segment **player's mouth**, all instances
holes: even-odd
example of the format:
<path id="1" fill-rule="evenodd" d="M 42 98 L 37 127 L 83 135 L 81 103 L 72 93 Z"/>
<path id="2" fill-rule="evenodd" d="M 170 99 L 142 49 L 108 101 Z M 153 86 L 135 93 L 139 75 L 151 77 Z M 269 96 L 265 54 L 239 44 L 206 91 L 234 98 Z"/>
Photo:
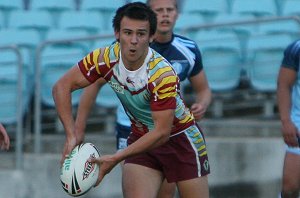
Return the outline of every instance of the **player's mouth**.
<path id="1" fill-rule="evenodd" d="M 134 49 L 129 49 L 130 54 L 135 54 L 136 52 L 136 50 Z"/>
<path id="2" fill-rule="evenodd" d="M 171 23 L 167 20 L 164 20 L 159 23 L 162 25 L 169 25 Z"/>

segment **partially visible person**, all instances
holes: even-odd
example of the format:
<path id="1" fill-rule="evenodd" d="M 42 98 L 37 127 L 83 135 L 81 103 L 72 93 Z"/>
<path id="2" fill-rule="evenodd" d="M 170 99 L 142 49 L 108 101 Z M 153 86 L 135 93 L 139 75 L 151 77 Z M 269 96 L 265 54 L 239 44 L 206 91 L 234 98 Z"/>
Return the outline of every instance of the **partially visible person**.
<path id="1" fill-rule="evenodd" d="M 194 90 L 196 97 L 196 101 L 191 105 L 191 110 L 196 119 L 199 120 L 203 117 L 211 101 L 211 91 L 210 91 L 203 67 L 201 54 L 196 43 L 193 41 L 183 36 L 174 33 L 173 30 L 179 13 L 177 0 L 148 0 L 147 3 L 157 16 L 157 28 L 154 36 L 154 40 L 149 46 L 158 52 L 170 62 L 177 73 L 181 81 L 189 80 Z M 76 132 L 79 136 L 83 136 L 85 130 L 87 117 L 89 112 L 93 105 L 98 92 L 101 87 L 106 81 L 99 80 L 85 89 L 81 98 L 76 119 Z M 117 149 L 119 151 L 127 147 L 127 139 L 131 131 L 130 125 L 130 121 L 121 103 L 120 102 L 117 111 L 116 131 Z M 159 194 L 158 198 L 170 198 L 174 197 L 176 188 L 175 183 L 167 183 L 165 179 Z"/>
<path id="2" fill-rule="evenodd" d="M 89 160 L 101 166 L 97 185 L 101 182 L 105 175 L 109 173 L 116 165 L 125 160 L 122 176 L 122 185 L 124 197 L 137 198 L 156 198 L 164 177 L 169 182 L 176 182 L 181 197 L 194 198 L 209 198 L 208 181 L 207 176 L 210 170 L 204 136 L 196 122 L 194 116 L 184 103 L 180 94 L 179 78 L 169 62 L 157 52 L 148 46 L 153 40 L 157 23 L 156 15 L 149 7 L 142 3 L 131 3 L 120 7 L 117 11 L 113 21 L 113 25 L 117 42 L 105 47 L 96 49 L 81 60 L 62 77 L 57 82 L 53 88 L 53 95 L 57 111 L 66 131 L 66 138 L 61 161 L 63 161 L 73 148 L 78 144 L 83 141 L 84 135 L 77 136 L 75 122 L 72 115 L 71 100 L 71 92 L 77 89 L 85 87 L 98 80 L 107 82 L 117 94 L 131 122 L 131 132 L 128 139 L 128 146 L 122 150 L 112 155 L 106 155 L 96 159 Z"/>
<path id="3" fill-rule="evenodd" d="M 279 110 L 282 129 L 282 134 L 284 141 L 287 146 L 284 161 L 282 181 L 282 187 L 281 198 L 298 198 L 300 189 L 300 131 L 299 133 L 300 127 L 300 72 L 299 68 L 300 60 L 300 40 L 298 40 L 289 45 L 285 50 L 284 55 L 278 77 L 277 96 Z"/>
<path id="4" fill-rule="evenodd" d="M 0 123 L 0 146 L 1 150 L 8 150 L 10 145 L 10 139 L 4 126 Z"/>

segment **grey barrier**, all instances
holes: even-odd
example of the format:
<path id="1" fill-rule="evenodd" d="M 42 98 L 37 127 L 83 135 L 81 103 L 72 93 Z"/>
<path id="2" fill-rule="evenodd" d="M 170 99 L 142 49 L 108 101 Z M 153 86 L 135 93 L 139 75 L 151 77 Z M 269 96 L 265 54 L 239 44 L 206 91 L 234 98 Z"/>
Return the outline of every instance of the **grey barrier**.
<path id="1" fill-rule="evenodd" d="M 0 46 L 0 51 L 9 50 L 13 51 L 17 56 L 18 72 L 17 91 L 18 95 L 17 102 L 17 111 L 16 113 L 17 115 L 16 132 L 15 136 L 16 142 L 16 169 L 22 169 L 23 167 L 23 109 L 22 90 L 23 83 L 22 78 L 23 80 L 22 74 L 23 68 L 22 70 L 23 61 L 22 56 L 20 50 L 17 45 L 9 45 L 7 46 Z"/>

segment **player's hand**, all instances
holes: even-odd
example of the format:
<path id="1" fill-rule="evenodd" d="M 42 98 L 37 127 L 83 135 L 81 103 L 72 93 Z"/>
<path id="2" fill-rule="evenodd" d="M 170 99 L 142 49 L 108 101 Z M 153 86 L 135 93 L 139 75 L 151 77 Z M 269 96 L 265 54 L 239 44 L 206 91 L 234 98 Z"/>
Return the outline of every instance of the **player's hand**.
<path id="1" fill-rule="evenodd" d="M 203 118 L 204 115 L 206 111 L 206 109 L 202 104 L 198 103 L 194 103 L 191 107 L 191 111 L 193 114 L 196 120 L 201 120 L 199 119 Z"/>
<path id="2" fill-rule="evenodd" d="M 10 145 L 10 140 L 5 128 L 4 128 L 2 124 L 0 124 L 0 146 L 1 150 L 8 150 Z"/>
<path id="3" fill-rule="evenodd" d="M 71 136 L 73 137 L 68 137 L 65 142 L 62 155 L 61 157 L 60 164 L 62 165 L 66 157 L 67 158 L 69 156 L 70 152 L 74 149 L 77 144 L 76 136 Z"/>
<path id="4" fill-rule="evenodd" d="M 110 172 L 118 163 L 118 162 L 114 157 L 114 155 L 105 155 L 98 158 L 90 158 L 88 162 L 97 163 L 99 167 L 99 173 L 97 181 L 95 185 L 96 186 L 98 186 L 101 181 L 103 180 L 104 176 Z"/>
<path id="5" fill-rule="evenodd" d="M 282 128 L 282 134 L 284 141 L 288 146 L 292 147 L 296 147 L 300 146 L 298 144 L 297 135 L 299 135 L 296 126 L 290 121 L 288 122 L 283 123 Z"/>

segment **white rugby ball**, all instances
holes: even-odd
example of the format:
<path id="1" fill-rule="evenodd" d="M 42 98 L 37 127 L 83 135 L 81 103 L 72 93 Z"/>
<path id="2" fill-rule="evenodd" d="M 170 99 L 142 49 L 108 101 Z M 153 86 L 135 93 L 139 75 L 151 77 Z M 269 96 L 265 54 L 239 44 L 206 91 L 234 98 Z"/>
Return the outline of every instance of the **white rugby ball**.
<path id="1" fill-rule="evenodd" d="M 91 143 L 82 143 L 74 148 L 69 155 L 64 161 L 63 165 L 61 169 L 60 179 L 62 184 L 63 189 L 70 195 L 75 197 L 82 195 L 90 190 L 95 184 L 97 180 L 99 171 L 99 167 L 96 163 L 92 163 L 88 162 L 89 157 L 97 158 L 100 156 L 99 152 L 95 146 Z"/>

